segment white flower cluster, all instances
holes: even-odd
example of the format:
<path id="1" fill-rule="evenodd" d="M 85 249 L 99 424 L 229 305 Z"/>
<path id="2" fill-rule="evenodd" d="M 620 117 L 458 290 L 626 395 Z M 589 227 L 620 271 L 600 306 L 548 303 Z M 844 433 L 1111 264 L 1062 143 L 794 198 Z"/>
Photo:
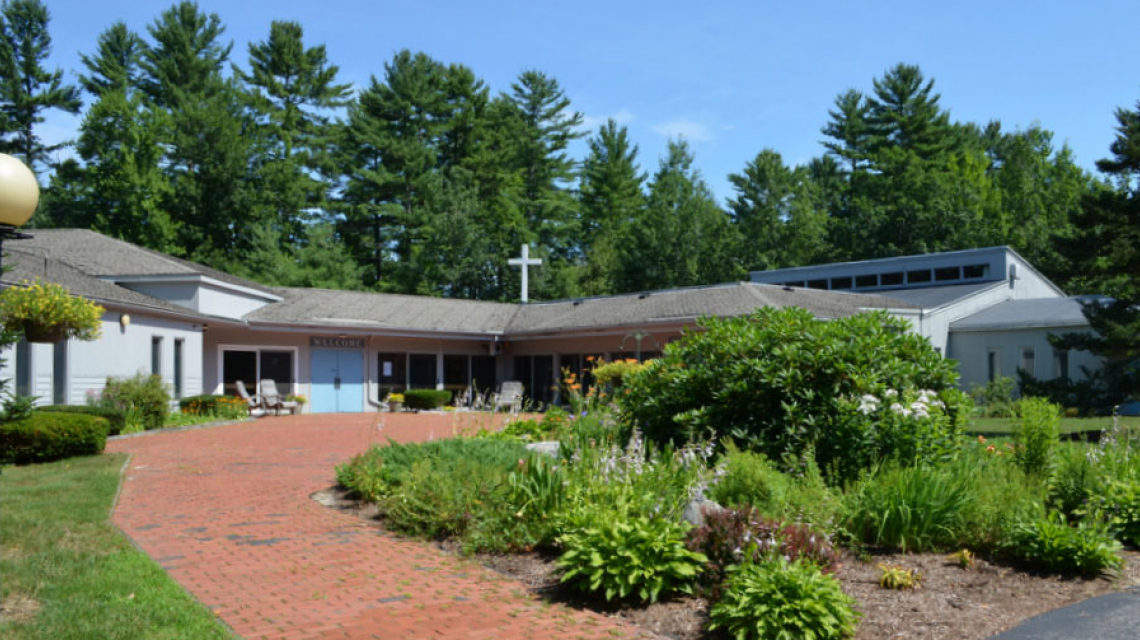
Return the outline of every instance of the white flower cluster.
<path id="1" fill-rule="evenodd" d="M 931 408 L 936 407 L 943 410 L 945 406 L 935 391 L 928 389 L 921 389 L 913 400 L 908 401 L 905 394 L 893 389 L 887 389 L 883 394 L 882 400 L 873 394 L 865 394 L 860 398 L 857 410 L 865 415 L 870 415 L 879 411 L 882 406 L 891 401 L 888 407 L 891 412 L 908 418 L 912 417 L 918 419 L 929 417 Z"/>

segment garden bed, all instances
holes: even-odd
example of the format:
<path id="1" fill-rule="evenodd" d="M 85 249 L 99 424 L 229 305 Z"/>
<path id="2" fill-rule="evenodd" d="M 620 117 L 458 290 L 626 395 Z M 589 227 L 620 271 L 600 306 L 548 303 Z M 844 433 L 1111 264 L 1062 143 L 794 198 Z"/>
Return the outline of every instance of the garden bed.
<path id="1" fill-rule="evenodd" d="M 844 591 L 857 599 L 856 608 L 863 613 L 856 637 L 860 640 L 910 638 L 981 640 L 1002 632 L 1037 614 L 1140 583 L 1140 552 L 1131 549 L 1121 552 L 1126 564 L 1114 580 L 1065 578 L 1021 570 L 978 558 L 973 569 L 963 569 L 948 560 L 946 554 L 881 554 L 864 561 L 845 553 L 837 573 Z M 502 555 L 478 554 L 474 557 L 485 566 L 521 581 L 537 597 L 618 618 L 663 636 L 683 640 L 721 637 L 705 631 L 708 603 L 700 597 L 673 597 L 651 605 L 612 604 L 562 587 L 558 580 L 553 556 L 536 553 Z M 357 516 L 383 529 L 376 506 L 354 499 L 341 487 L 333 487 L 312 496 L 324 505 Z M 890 590 L 879 587 L 879 562 L 917 569 L 923 574 L 922 587 L 914 590 Z M 446 552 L 459 554 L 458 544 L 444 541 L 437 546 Z"/>

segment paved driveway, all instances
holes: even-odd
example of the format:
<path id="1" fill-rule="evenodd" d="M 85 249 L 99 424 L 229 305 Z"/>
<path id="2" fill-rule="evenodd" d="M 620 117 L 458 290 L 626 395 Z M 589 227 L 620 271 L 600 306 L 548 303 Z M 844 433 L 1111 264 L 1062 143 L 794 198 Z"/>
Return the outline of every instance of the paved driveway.
<path id="1" fill-rule="evenodd" d="M 499 638 L 510 639 L 639 637 L 637 629 L 598 615 L 543 603 L 528 595 L 521 584 L 475 564 L 446 555 L 430 545 L 385 535 L 357 518 L 323 507 L 308 497 L 334 483 L 334 466 L 388 437 L 403 441 L 448 437 L 457 429 L 478 427 L 468 415 L 356 414 L 266 418 L 253 423 L 119 440 L 108 443 L 107 451 L 132 453 L 113 521 L 178 581 L 241 636 L 248 639 L 411 638 Z"/>

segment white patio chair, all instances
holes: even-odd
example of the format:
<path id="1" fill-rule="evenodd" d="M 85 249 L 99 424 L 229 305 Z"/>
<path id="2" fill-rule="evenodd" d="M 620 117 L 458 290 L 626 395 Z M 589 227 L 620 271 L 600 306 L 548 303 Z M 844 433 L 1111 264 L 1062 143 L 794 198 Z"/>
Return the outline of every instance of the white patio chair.
<path id="1" fill-rule="evenodd" d="M 501 384 L 499 392 L 494 396 L 492 404 L 492 410 L 496 412 L 502 407 L 506 407 L 511 413 L 518 413 L 521 409 L 524 392 L 523 384 L 519 381 L 506 381 Z"/>
<path id="2" fill-rule="evenodd" d="M 272 410 L 279 415 L 281 411 L 285 410 L 289 411 L 291 415 L 295 414 L 300 405 L 297 401 L 286 401 L 277 390 L 274 379 L 261 379 L 261 395 L 263 399 L 264 405 L 267 410 Z"/>

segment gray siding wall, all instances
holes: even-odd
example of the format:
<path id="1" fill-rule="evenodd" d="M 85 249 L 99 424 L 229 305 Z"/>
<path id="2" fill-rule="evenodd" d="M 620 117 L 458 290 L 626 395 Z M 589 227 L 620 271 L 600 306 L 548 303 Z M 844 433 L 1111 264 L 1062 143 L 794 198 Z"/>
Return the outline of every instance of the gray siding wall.
<path id="1" fill-rule="evenodd" d="M 1074 330 L 1070 328 L 1061 328 L 993 331 L 954 331 L 950 333 L 948 357 L 957 360 L 961 376 L 959 385 L 966 390 L 988 383 L 988 355 L 992 350 L 998 353 L 1001 375 L 1016 379 L 1021 360 L 1021 350 L 1026 347 L 1034 349 L 1035 363 L 1033 374 L 1038 378 L 1047 380 L 1056 377 L 1054 357 L 1055 353 L 1048 341 L 1049 334 L 1058 334 Z M 1086 379 L 1082 368 L 1094 370 L 1101 366 L 1101 359 L 1087 352 L 1079 351 L 1069 351 L 1069 373 L 1072 380 Z"/>

